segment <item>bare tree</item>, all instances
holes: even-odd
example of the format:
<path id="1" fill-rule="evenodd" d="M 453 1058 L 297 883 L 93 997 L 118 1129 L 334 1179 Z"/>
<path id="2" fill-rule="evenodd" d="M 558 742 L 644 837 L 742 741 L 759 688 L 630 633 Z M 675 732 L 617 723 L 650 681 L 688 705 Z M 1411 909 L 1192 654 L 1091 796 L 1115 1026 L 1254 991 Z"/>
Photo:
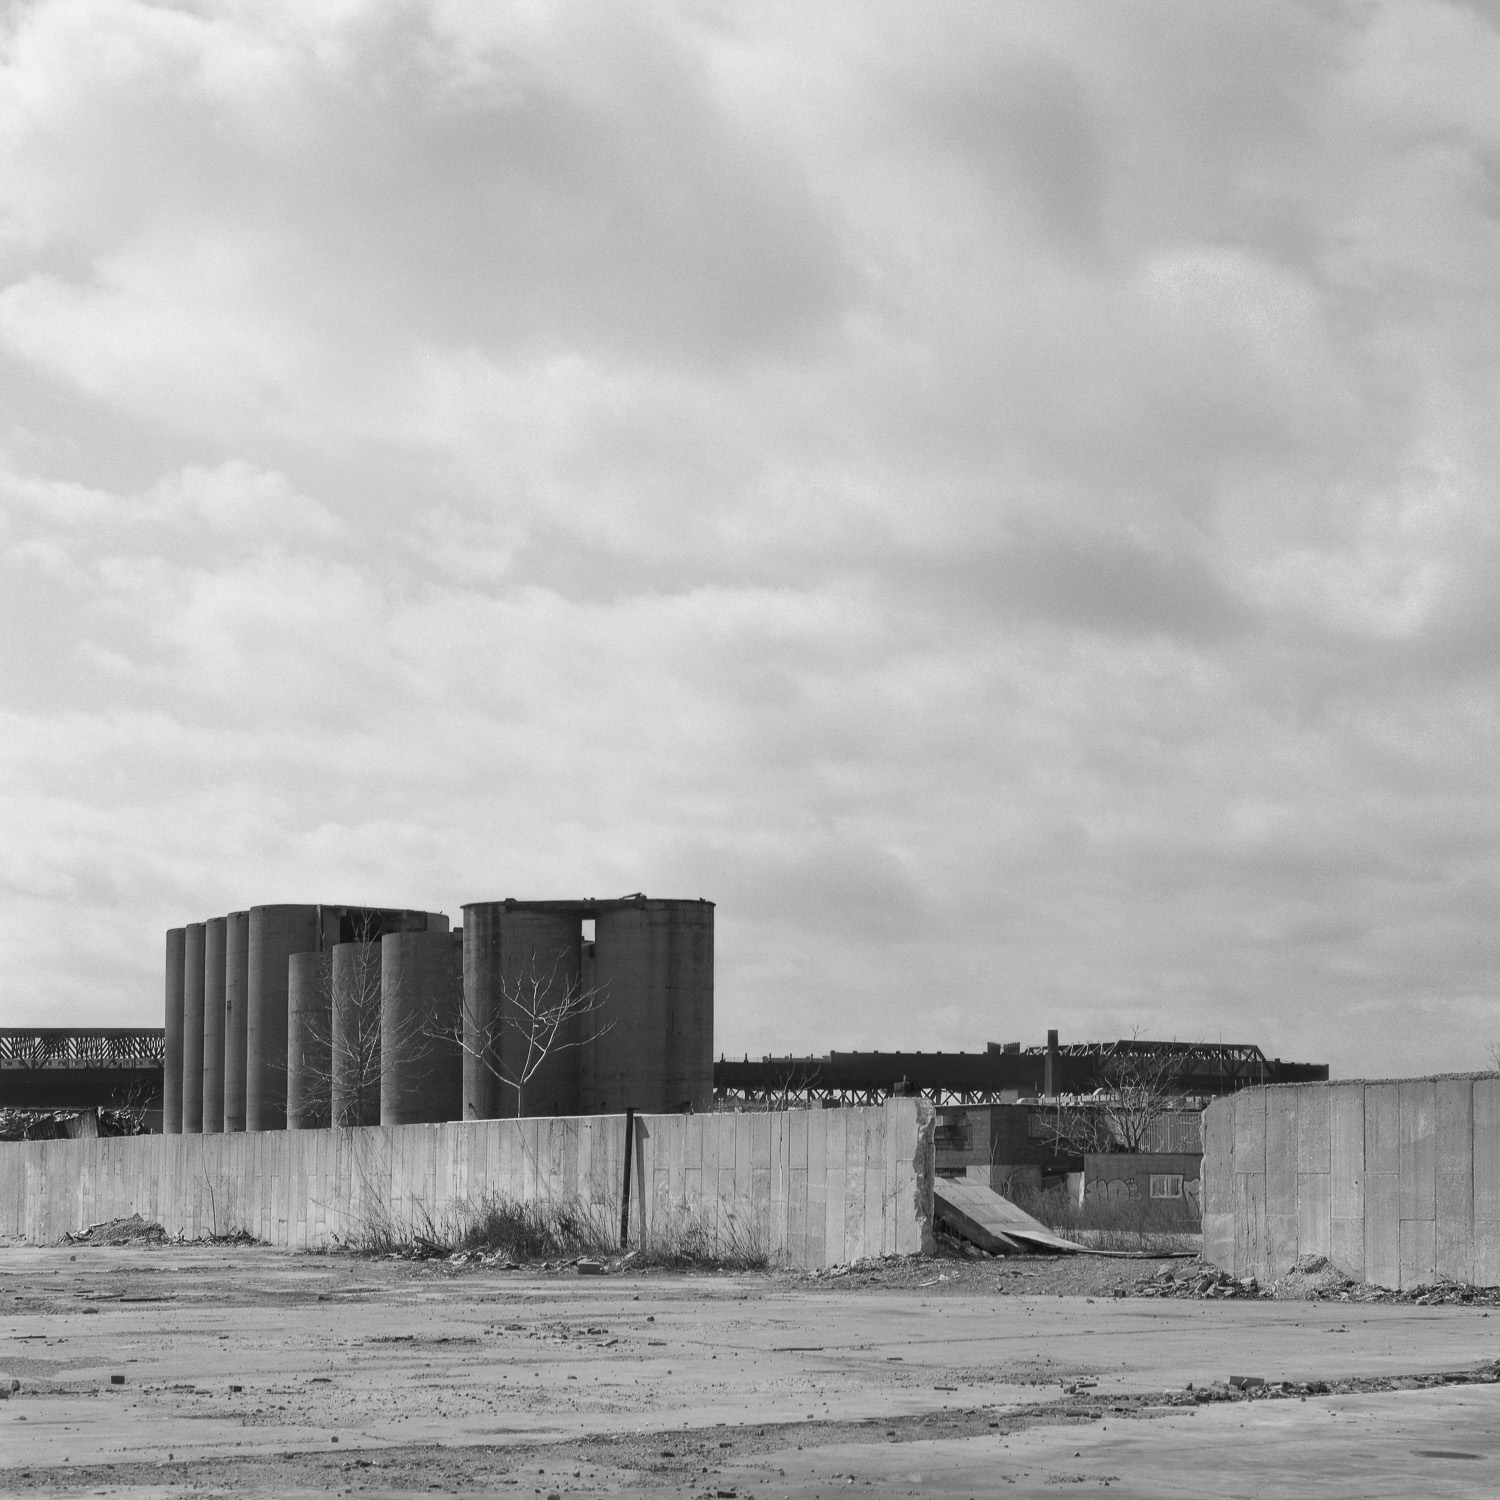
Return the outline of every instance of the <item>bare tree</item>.
<path id="1" fill-rule="evenodd" d="M 364 913 L 355 918 L 353 939 L 338 958 L 331 950 L 319 956 L 316 1005 L 289 1027 L 288 1073 L 296 1076 L 299 1123 L 304 1127 L 379 1125 L 384 1070 L 393 1064 L 382 1049 L 382 930 L 377 913 Z M 420 1057 L 426 1033 L 420 1016 L 398 1020 L 394 1050 Z M 295 1050 L 296 1069 L 289 1067 Z M 292 1103 L 289 1075 L 289 1118 Z"/>
<path id="2" fill-rule="evenodd" d="M 1157 1121 L 1170 1109 L 1180 1089 L 1180 1062 L 1173 1054 L 1132 1049 L 1115 1051 L 1102 1059 L 1097 1073 L 1098 1087 L 1092 1095 L 1069 1106 L 1059 1106 L 1047 1123 L 1046 1134 L 1055 1144 L 1085 1155 L 1113 1152 L 1138 1153 L 1147 1150 Z"/>
<path id="3" fill-rule="evenodd" d="M 570 962 L 571 952 L 565 945 L 549 963 L 533 949 L 526 967 L 498 982 L 498 992 L 481 1001 L 465 992 L 457 1034 L 463 1052 L 503 1085 L 515 1091 L 517 1117 L 526 1115 L 526 1089 L 549 1059 L 597 1040 L 615 1024 L 600 1017 L 607 1000 L 607 986 L 585 985 Z"/>
<path id="4" fill-rule="evenodd" d="M 1049 1145 L 1062 1152 L 1079 1155 L 1104 1154 L 1120 1149 L 1109 1123 L 1095 1101 L 1097 1095 L 1088 1100 L 1066 1104 L 1059 1102 L 1046 1113 L 1041 1126 L 1042 1137 Z M 992 1143 L 992 1156 L 999 1149 L 1001 1142 L 997 1140 Z"/>
<path id="5" fill-rule="evenodd" d="M 771 1076 L 763 1089 L 752 1097 L 749 1090 L 743 1101 L 716 1097 L 714 1107 L 716 1111 L 784 1112 L 798 1106 L 807 1106 L 813 1102 L 813 1092 L 821 1077 L 821 1067 L 815 1062 L 808 1063 L 789 1058 L 786 1065 Z"/>
<path id="6" fill-rule="evenodd" d="M 373 921 L 364 916 L 356 921 L 352 952 L 346 954 L 336 975 L 331 974 L 330 1038 L 331 1106 L 332 1123 L 341 1127 L 380 1123 L 382 990 L 380 937 Z"/>
<path id="7" fill-rule="evenodd" d="M 1104 1085 L 1101 1107 L 1121 1151 L 1136 1153 L 1146 1150 L 1157 1121 L 1168 1111 L 1180 1090 L 1180 1063 L 1172 1054 L 1128 1051 L 1115 1053 L 1105 1060 L 1099 1072 Z"/>

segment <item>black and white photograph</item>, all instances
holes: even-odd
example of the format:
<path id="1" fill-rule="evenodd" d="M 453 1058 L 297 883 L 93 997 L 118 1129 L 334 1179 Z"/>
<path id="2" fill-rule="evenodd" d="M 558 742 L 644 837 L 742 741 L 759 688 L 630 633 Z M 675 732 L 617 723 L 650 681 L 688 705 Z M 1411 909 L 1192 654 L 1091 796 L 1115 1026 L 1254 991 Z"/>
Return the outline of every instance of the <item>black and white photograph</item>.
<path id="1" fill-rule="evenodd" d="M 1500 5 L 1491 0 L 618 0 L 0 0 L 0 1496 L 267 1496 L 954 1500 L 1109 1491 L 1130 1500 L 1500 1495 Z"/>

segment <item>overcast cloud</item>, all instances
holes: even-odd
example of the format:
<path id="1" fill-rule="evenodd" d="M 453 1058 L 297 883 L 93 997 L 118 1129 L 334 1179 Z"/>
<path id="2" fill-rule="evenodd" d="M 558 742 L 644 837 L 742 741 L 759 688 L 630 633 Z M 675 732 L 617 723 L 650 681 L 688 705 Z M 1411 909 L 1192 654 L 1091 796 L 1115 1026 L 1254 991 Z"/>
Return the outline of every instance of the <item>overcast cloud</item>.
<path id="1" fill-rule="evenodd" d="M 1480 5 L 1121 3 L 591 6 L 43 0 L 5 7 L 0 76 L 0 1024 L 160 1024 L 162 929 L 262 901 L 363 901 L 448 909 L 491 898 L 654 893 L 718 902 L 717 1046 L 732 1053 L 1129 1035 L 1245 1040 L 1349 1074 L 1483 1066 L 1500 1030 L 1500 508 L 1500 33 Z"/>

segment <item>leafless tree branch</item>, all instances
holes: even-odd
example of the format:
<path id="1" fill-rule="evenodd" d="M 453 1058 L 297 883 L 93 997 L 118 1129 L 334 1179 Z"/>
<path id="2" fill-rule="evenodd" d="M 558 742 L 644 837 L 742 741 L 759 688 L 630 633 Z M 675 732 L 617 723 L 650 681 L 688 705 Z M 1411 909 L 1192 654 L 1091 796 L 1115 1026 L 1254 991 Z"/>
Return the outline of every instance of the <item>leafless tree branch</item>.
<path id="1" fill-rule="evenodd" d="M 457 1035 L 461 1048 L 502 1084 L 516 1092 L 517 1116 L 524 1116 L 526 1087 L 550 1056 L 589 1044 L 612 1029 L 614 1022 L 600 1017 L 608 999 L 607 986 L 585 986 L 570 965 L 570 950 L 564 946 L 548 964 L 534 949 L 524 970 L 500 985 L 498 995 L 485 1013 L 466 993 Z"/>

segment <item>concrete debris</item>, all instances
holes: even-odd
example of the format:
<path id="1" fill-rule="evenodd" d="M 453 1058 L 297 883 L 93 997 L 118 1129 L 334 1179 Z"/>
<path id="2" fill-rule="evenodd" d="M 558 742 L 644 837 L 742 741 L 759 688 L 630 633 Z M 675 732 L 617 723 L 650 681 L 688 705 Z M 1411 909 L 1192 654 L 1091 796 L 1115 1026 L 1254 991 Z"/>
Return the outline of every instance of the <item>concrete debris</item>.
<path id="1" fill-rule="evenodd" d="M 1334 1301 L 1356 1303 L 1395 1303 L 1424 1306 L 1443 1305 L 1500 1306 L 1500 1287 L 1476 1287 L 1450 1281 L 1399 1290 L 1368 1285 L 1343 1274 L 1323 1256 L 1313 1255 L 1299 1260 L 1287 1275 L 1262 1285 L 1254 1276 L 1236 1278 L 1226 1271 L 1196 1263 L 1181 1267 L 1165 1267 L 1136 1285 L 1134 1296 L 1215 1299 L 1253 1298 L 1288 1301 Z"/>
<path id="2" fill-rule="evenodd" d="M 930 1257 L 895 1255 L 865 1257 L 852 1262 L 826 1267 L 815 1268 L 803 1274 L 810 1281 L 837 1279 L 853 1276 L 874 1276 L 895 1266 L 930 1263 Z"/>
<path id="3" fill-rule="evenodd" d="M 166 1231 L 159 1223 L 148 1222 L 138 1213 L 126 1218 L 93 1224 L 78 1233 L 65 1233 L 63 1237 L 65 1243 L 112 1246 L 152 1244 L 164 1244 L 169 1240 Z"/>

